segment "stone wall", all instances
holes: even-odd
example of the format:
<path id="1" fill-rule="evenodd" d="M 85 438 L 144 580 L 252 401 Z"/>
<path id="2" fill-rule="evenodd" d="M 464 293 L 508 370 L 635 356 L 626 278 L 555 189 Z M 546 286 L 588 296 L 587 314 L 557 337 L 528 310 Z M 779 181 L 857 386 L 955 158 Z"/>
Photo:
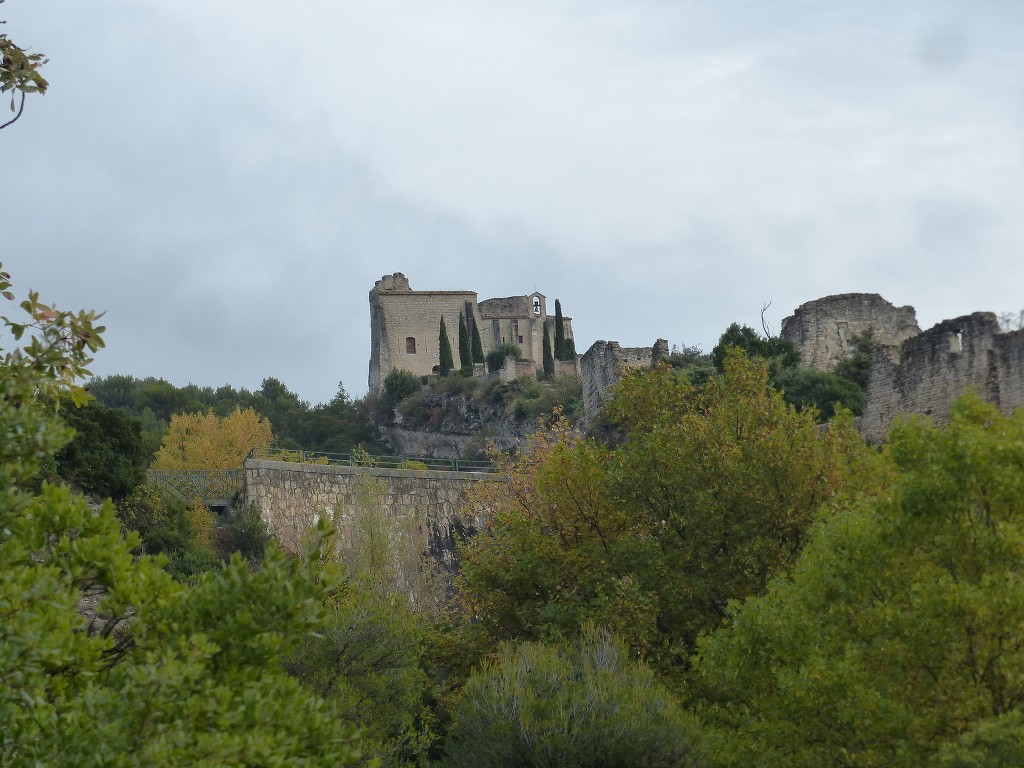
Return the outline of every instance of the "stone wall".
<path id="1" fill-rule="evenodd" d="M 877 294 L 851 293 L 825 297 L 803 304 L 782 322 L 781 336 L 794 344 L 801 356 L 801 365 L 827 371 L 834 370 L 837 364 L 854 353 L 852 338 L 871 329 L 875 343 L 884 346 L 899 346 L 907 339 L 920 333 L 914 308 L 910 306 L 896 307 Z"/>
<path id="2" fill-rule="evenodd" d="M 876 443 L 885 438 L 895 417 L 910 413 L 925 415 L 940 423 L 948 420 L 953 400 L 968 390 L 972 390 L 1007 414 L 1024 404 L 1024 331 L 1001 334 L 994 313 L 980 312 L 939 323 L 931 329 L 904 341 L 900 347 L 876 350 L 872 363 L 866 406 L 860 421 L 861 430 L 867 439 Z"/>
<path id="3" fill-rule="evenodd" d="M 624 348 L 614 341 L 597 341 L 579 359 L 579 372 L 583 393 L 585 422 L 590 423 L 596 418 L 605 402 L 620 379 L 622 368 L 648 368 L 667 351 L 667 342 L 659 339 L 653 347 L 633 348 Z"/>
<path id="4" fill-rule="evenodd" d="M 470 534 L 484 525 L 478 511 L 467 507 L 466 494 L 476 482 L 496 482 L 495 475 L 480 473 L 398 470 L 290 463 L 261 460 L 248 460 L 245 465 L 246 485 L 244 504 L 255 506 L 277 542 L 288 551 L 298 551 L 307 532 L 325 515 L 331 519 L 343 546 L 351 544 L 357 516 L 362 508 L 360 499 L 366 497 L 359 485 L 369 479 L 382 481 L 386 489 L 383 498 L 385 514 L 390 518 L 412 521 L 414 533 L 421 538 L 423 547 L 448 574 L 456 570 L 455 539 L 457 535 Z"/>

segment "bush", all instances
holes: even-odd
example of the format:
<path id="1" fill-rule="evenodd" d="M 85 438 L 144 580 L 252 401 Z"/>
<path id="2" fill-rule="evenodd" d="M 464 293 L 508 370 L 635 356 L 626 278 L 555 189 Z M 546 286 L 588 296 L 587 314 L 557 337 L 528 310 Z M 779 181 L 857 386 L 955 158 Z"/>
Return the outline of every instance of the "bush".
<path id="1" fill-rule="evenodd" d="M 782 371 L 774 377 L 773 385 L 782 392 L 785 401 L 799 410 L 812 406 L 817 408 L 821 421 L 829 421 L 839 406 L 851 411 L 855 415 L 860 415 L 863 410 L 866 398 L 864 390 L 852 382 L 838 375 L 807 368 L 791 368 Z"/>
<path id="2" fill-rule="evenodd" d="M 609 634 L 590 626 L 570 649 L 533 642 L 502 646 L 496 659 L 471 675 L 455 713 L 455 735 L 449 742 L 447 765 L 480 768 L 515 766 L 617 766 L 622 768 L 656 766 L 695 766 L 695 725 L 645 665 L 630 661 L 627 649 Z"/>
<path id="3" fill-rule="evenodd" d="M 518 345 L 509 342 L 500 345 L 496 348 L 487 354 L 487 367 L 489 372 L 495 372 L 499 370 L 503 367 L 505 359 L 512 356 L 516 361 L 520 361 L 524 360 L 521 350 Z"/>
<path id="4" fill-rule="evenodd" d="M 408 370 L 400 369 L 394 369 L 385 377 L 379 402 L 381 411 L 384 415 L 389 416 L 398 403 L 421 390 L 420 378 Z"/>

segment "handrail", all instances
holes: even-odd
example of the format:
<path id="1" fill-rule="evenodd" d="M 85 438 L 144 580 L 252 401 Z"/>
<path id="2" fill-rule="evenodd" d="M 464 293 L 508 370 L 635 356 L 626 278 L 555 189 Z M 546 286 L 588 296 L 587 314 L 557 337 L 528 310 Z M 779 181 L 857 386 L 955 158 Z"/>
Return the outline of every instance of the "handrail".
<path id="1" fill-rule="evenodd" d="M 490 461 L 484 461 L 430 457 L 385 456 L 345 453 L 336 453 L 279 448 L 254 448 L 247 458 L 272 460 L 298 463 L 358 467 L 373 467 L 377 468 L 490 473 L 496 469 Z"/>

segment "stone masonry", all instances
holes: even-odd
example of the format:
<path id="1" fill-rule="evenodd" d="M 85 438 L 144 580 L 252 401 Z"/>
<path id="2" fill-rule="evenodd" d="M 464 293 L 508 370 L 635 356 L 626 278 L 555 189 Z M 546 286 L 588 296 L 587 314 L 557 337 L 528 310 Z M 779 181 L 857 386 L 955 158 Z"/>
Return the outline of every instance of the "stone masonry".
<path id="1" fill-rule="evenodd" d="M 898 346 L 907 339 L 920 333 L 914 308 L 910 306 L 896 307 L 877 294 L 851 293 L 831 296 L 804 303 L 782 322 L 781 336 L 794 344 L 801 355 L 801 365 L 826 371 L 833 371 L 836 365 L 854 352 L 852 339 L 870 329 L 876 344 L 884 346 Z"/>
<path id="2" fill-rule="evenodd" d="M 371 326 L 371 351 L 368 382 L 370 394 L 378 394 L 384 379 L 391 370 L 404 369 L 420 376 L 433 374 L 439 365 L 439 325 L 443 316 L 456 367 L 459 361 L 458 340 L 460 314 L 465 317 L 471 334 L 474 324 L 478 330 L 485 354 L 503 343 L 516 343 L 530 364 L 531 373 L 543 364 L 543 330 L 547 325 L 552 345 L 555 337 L 555 317 L 549 314 L 545 295 L 538 293 L 477 301 L 477 293 L 469 291 L 414 291 L 404 274 L 397 272 L 377 280 L 369 295 Z M 566 338 L 573 338 L 571 317 L 563 317 Z"/>
<path id="3" fill-rule="evenodd" d="M 903 342 L 899 348 L 880 348 L 874 353 L 865 409 L 860 421 L 861 431 L 869 441 L 878 442 L 884 439 L 895 417 L 910 413 L 925 415 L 940 423 L 948 420 L 953 400 L 970 389 L 1006 414 L 1024 405 L 1024 331 L 1001 333 L 994 313 L 981 312 L 941 322 L 932 328 Z"/>
<path id="4" fill-rule="evenodd" d="M 659 358 L 668 355 L 668 342 L 660 338 L 653 347 L 624 348 L 614 341 L 596 341 L 580 359 L 580 376 L 583 393 L 585 421 L 591 424 L 621 378 L 623 369 L 652 367 Z"/>
<path id="5" fill-rule="evenodd" d="M 462 533 L 470 534 L 484 524 L 478 510 L 467 508 L 465 501 L 467 492 L 477 482 L 496 482 L 493 474 L 438 471 L 423 471 L 308 464 L 249 459 L 245 464 L 245 506 L 254 505 L 277 542 L 287 551 L 298 552 L 306 534 L 323 515 L 330 518 L 343 544 L 352 542 L 356 515 L 360 508 L 360 478 L 378 478 L 385 484 L 384 511 L 389 518 L 413 520 L 416 535 L 421 537 L 423 548 L 448 574 L 455 571 L 455 538 Z"/>

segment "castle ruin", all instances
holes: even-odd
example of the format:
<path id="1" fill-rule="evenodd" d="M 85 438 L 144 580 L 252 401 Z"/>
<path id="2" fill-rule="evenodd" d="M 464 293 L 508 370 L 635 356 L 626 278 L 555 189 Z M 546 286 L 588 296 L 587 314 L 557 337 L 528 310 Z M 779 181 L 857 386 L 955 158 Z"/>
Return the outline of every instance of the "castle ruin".
<path id="1" fill-rule="evenodd" d="M 549 315 L 545 296 L 538 292 L 520 296 L 487 299 L 478 302 L 476 293 L 471 291 L 413 291 L 405 274 L 397 272 L 377 280 L 369 295 L 371 326 L 371 354 L 369 366 L 369 392 L 379 394 L 384 379 L 392 370 L 403 369 L 420 376 L 437 373 L 440 360 L 439 329 L 443 317 L 456 362 L 458 358 L 459 316 L 465 317 L 471 337 L 473 326 L 478 330 L 485 355 L 505 343 L 516 343 L 533 371 L 543 366 L 543 332 L 546 325 L 553 350 L 555 335 L 555 316 Z M 566 341 L 573 338 L 571 318 L 562 317 Z"/>
<path id="2" fill-rule="evenodd" d="M 783 321 L 782 335 L 796 345 L 804 365 L 828 372 L 855 351 L 852 338 L 870 329 L 875 346 L 871 362 L 866 404 L 858 423 L 863 434 L 871 442 L 883 441 L 897 415 L 921 414 L 941 423 L 948 420 L 954 399 L 971 389 L 1006 415 L 1024 404 L 1024 331 L 1002 332 L 994 313 L 980 312 L 944 321 L 921 333 L 913 307 L 896 307 L 875 294 L 841 294 L 805 303 Z"/>

